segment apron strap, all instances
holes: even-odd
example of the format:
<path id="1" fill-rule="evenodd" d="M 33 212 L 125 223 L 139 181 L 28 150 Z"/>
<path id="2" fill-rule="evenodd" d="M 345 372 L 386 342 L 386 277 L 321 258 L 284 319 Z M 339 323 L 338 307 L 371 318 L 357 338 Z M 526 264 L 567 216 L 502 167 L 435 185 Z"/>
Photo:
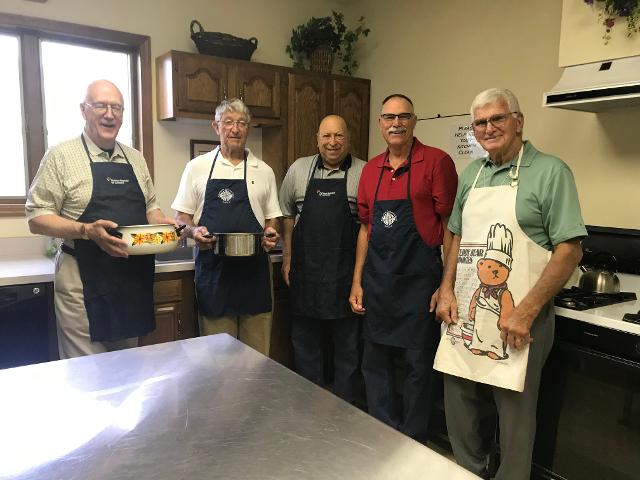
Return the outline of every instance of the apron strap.
<path id="1" fill-rule="evenodd" d="M 84 134 L 81 134 L 81 140 L 85 151 L 91 165 L 93 163 L 86 141 L 84 137 Z M 131 165 L 125 152 L 121 145 L 117 142 L 116 143 L 116 147 L 117 145 L 120 149 L 122 154 L 127 164 Z"/>
<path id="2" fill-rule="evenodd" d="M 316 155 L 312 161 L 307 180 L 306 184 L 306 188 L 308 188 L 310 182 L 313 176 L 316 169 L 318 168 L 319 164 L 322 160 L 321 156 L 317 153 Z M 348 166 L 345 170 L 344 180 L 347 181 L 349 168 Z M 324 179 L 324 175 L 320 178 Z"/>
<path id="3" fill-rule="evenodd" d="M 221 147 L 218 147 L 218 148 L 214 157 L 207 181 L 211 179 L 218 155 L 220 153 Z M 244 174 L 243 172 L 245 182 L 246 182 L 247 162 L 247 154 L 245 149 L 244 151 Z"/>
<path id="4" fill-rule="evenodd" d="M 518 186 L 519 180 L 519 170 L 521 165 L 521 161 L 523 154 L 524 142 L 519 151 L 518 158 L 516 165 L 515 173 L 512 172 L 513 166 L 510 167 L 508 175 L 511 179 L 511 186 L 514 187 Z M 482 169 L 486 167 L 486 164 L 490 161 L 488 155 L 484 162 L 479 169 L 472 184 L 471 189 L 474 189 L 481 173 Z"/>

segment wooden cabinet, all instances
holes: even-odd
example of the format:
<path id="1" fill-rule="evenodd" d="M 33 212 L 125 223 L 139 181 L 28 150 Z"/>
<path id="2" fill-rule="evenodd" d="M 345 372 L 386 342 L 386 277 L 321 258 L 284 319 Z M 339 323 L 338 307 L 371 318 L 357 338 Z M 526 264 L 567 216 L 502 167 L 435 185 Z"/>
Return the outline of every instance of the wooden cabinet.
<path id="1" fill-rule="evenodd" d="M 145 336 L 140 338 L 139 342 L 140 346 L 160 343 L 194 337 L 198 335 L 197 318 L 195 307 L 195 299 L 193 279 L 193 271 L 184 271 L 182 272 L 160 273 L 156 275 L 154 286 L 154 307 L 156 323 L 156 329 Z"/>
<path id="2" fill-rule="evenodd" d="M 262 126 L 262 159 L 273 168 L 279 186 L 288 168 L 297 158 L 317 153 L 317 129 L 323 117 L 331 113 L 340 115 L 346 120 L 350 133 L 353 155 L 368 160 L 370 80 L 365 79 L 323 74 L 278 66 L 176 51 L 170 51 L 156 59 L 157 83 L 157 111 L 159 120 L 174 120 L 180 118 L 200 118 L 211 120 L 216 106 L 225 98 L 239 97 L 243 99 L 251 111 L 253 126 Z"/>
<path id="3" fill-rule="evenodd" d="M 218 104 L 226 98 L 242 98 L 250 109 L 254 119 L 268 121 L 280 118 L 281 104 L 281 73 L 278 67 L 268 65 L 176 51 L 170 51 L 156 59 L 157 87 L 157 111 L 159 120 L 174 120 L 178 118 L 200 118 L 211 119 Z"/>
<path id="4" fill-rule="evenodd" d="M 297 158 L 317 153 L 317 142 L 316 135 L 319 124 L 323 117 L 330 113 L 329 90 L 330 85 L 327 77 L 314 74 L 297 71 L 289 73 L 288 98 L 288 165 L 294 162 Z"/>
<path id="5" fill-rule="evenodd" d="M 351 151 L 355 156 L 364 160 L 368 160 L 370 94 L 370 80 L 351 78 L 334 78 L 332 84 L 333 107 L 331 112 L 341 116 L 345 119 L 350 133 L 351 145 Z"/>
<path id="6" fill-rule="evenodd" d="M 337 114 L 345 119 L 350 133 L 352 152 L 357 158 L 368 160 L 370 81 L 365 79 L 322 75 L 311 72 L 293 71 L 289 73 L 288 100 L 289 133 L 288 138 L 288 166 L 298 158 L 317 153 L 317 142 L 316 135 L 320 121 L 328 114 Z"/>
<path id="7" fill-rule="evenodd" d="M 260 64 L 254 64 L 247 62 L 244 64 L 236 64 L 232 70 L 233 74 L 232 80 L 233 88 L 230 88 L 231 95 L 242 99 L 249 109 L 253 117 L 258 118 L 280 118 L 281 103 L 280 96 L 280 72 L 276 69 L 266 68 Z"/>
<path id="8" fill-rule="evenodd" d="M 272 263 L 273 271 L 273 287 L 274 291 L 273 312 L 272 327 L 269 357 L 287 367 L 293 368 L 293 351 L 291 341 L 291 323 L 289 303 L 289 290 L 282 277 L 281 270 L 282 262 Z"/>

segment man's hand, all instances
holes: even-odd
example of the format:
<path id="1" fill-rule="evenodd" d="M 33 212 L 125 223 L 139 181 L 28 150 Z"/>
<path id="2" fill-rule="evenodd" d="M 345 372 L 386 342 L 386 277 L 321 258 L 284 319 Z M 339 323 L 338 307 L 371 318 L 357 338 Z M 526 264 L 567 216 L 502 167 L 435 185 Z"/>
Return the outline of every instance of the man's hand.
<path id="1" fill-rule="evenodd" d="M 277 243 L 280 237 L 275 228 L 271 227 L 266 227 L 264 231 L 264 235 L 262 239 L 262 245 L 263 249 L 267 252 L 271 251 Z"/>
<path id="2" fill-rule="evenodd" d="M 457 300 L 453 289 L 440 287 L 437 291 L 437 295 L 436 318 L 440 321 L 447 323 L 445 324 L 457 323 L 458 319 L 458 311 Z"/>
<path id="3" fill-rule="evenodd" d="M 439 287 L 433 294 L 430 300 L 429 308 L 429 312 L 434 312 L 436 308 L 439 296 Z"/>
<path id="4" fill-rule="evenodd" d="M 353 283 L 352 286 L 349 298 L 349 301 L 352 311 L 357 314 L 361 315 L 365 314 L 365 309 L 362 302 L 363 296 L 363 290 L 360 284 Z"/>
<path id="5" fill-rule="evenodd" d="M 93 241 L 104 251 L 111 256 L 127 258 L 128 257 L 127 246 L 127 242 L 107 232 L 109 228 L 114 229 L 118 227 L 117 223 L 107 220 L 100 219 L 92 223 L 84 224 L 84 231 L 85 235 L 88 239 Z"/>
<path id="6" fill-rule="evenodd" d="M 507 343 L 512 348 L 518 350 L 523 348 L 533 340 L 530 335 L 530 328 L 537 314 L 531 315 L 531 312 L 525 312 L 526 309 L 519 306 L 512 311 L 505 319 L 500 319 L 498 325 L 501 332 L 500 336 L 503 342 Z"/>
<path id="7" fill-rule="evenodd" d="M 214 248 L 218 238 L 209 233 L 206 226 L 198 226 L 196 227 L 190 227 L 189 233 L 196 243 L 197 247 L 201 250 L 209 250 Z"/>
<path id="8" fill-rule="evenodd" d="M 290 258 L 287 262 L 284 258 L 283 261 L 281 269 L 283 279 L 287 286 L 290 286 L 289 274 L 290 272 Z"/>

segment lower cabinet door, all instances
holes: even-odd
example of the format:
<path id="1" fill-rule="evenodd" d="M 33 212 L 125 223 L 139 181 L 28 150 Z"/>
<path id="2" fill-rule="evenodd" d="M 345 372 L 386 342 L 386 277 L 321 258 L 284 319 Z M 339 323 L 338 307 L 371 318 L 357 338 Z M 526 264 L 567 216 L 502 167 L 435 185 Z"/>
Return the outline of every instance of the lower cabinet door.
<path id="1" fill-rule="evenodd" d="M 154 306 L 156 325 L 156 329 L 145 336 L 140 338 L 139 343 L 140 346 L 149 345 L 171 341 L 178 339 L 181 322 L 181 307 L 180 303 L 168 303 L 166 304 L 158 304 Z"/>

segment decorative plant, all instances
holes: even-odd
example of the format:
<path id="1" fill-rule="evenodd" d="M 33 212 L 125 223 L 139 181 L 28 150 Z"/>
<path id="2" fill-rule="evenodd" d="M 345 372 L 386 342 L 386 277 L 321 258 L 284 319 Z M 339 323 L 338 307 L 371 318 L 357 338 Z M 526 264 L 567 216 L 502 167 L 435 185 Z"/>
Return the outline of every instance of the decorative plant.
<path id="1" fill-rule="evenodd" d="M 332 16 L 328 16 L 319 18 L 313 17 L 304 24 L 299 25 L 293 29 L 291 39 L 285 50 L 293 61 L 295 67 L 304 68 L 305 61 L 308 61 L 313 51 L 320 47 L 328 47 L 343 62 L 339 72 L 351 76 L 359 64 L 353 57 L 353 47 L 361 36 L 367 37 L 370 31 L 365 25 L 363 16 L 359 18 L 357 26 L 349 31 L 344 23 L 344 14 L 332 10 Z"/>
<path id="2" fill-rule="evenodd" d="M 607 44 L 611 38 L 611 30 L 615 24 L 617 18 L 626 18 L 627 30 L 626 35 L 630 37 L 639 31 L 640 13 L 640 0 L 584 0 L 584 3 L 598 10 L 598 18 L 605 27 L 605 34 L 603 35 L 604 43 Z"/>

